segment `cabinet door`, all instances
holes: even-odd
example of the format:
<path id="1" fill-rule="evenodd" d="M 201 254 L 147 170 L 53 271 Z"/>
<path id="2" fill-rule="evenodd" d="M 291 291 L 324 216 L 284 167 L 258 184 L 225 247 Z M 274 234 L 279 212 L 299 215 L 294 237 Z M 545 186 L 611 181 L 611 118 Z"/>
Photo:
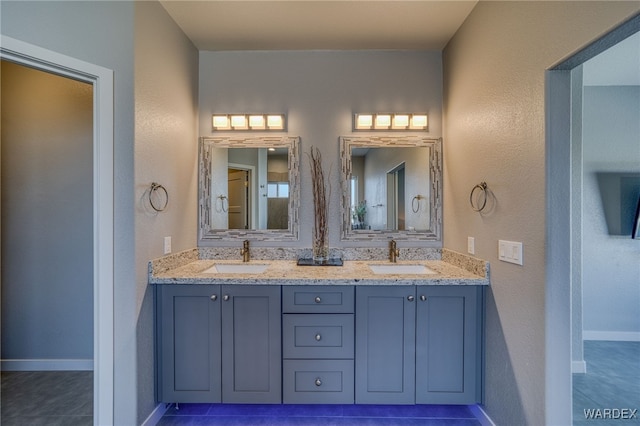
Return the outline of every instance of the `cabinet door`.
<path id="1" fill-rule="evenodd" d="M 222 289 L 223 298 L 222 305 L 222 375 L 223 403 L 281 403 L 281 373 L 282 369 L 281 348 L 281 307 L 280 286 L 252 285 L 224 285 Z"/>
<path id="2" fill-rule="evenodd" d="M 213 285 L 157 285 L 157 304 L 158 368 L 158 399 L 163 402 L 221 402 L 221 343 L 220 324 L 221 316 L 219 296 L 221 286 Z"/>
<path id="3" fill-rule="evenodd" d="M 479 401 L 480 394 L 481 350 L 481 330 L 482 322 L 480 304 L 482 288 L 474 286 L 444 287 L 424 286 L 418 288 L 416 340 L 416 403 L 425 404 L 473 404 Z"/>
<path id="4" fill-rule="evenodd" d="M 356 403 L 365 404 L 413 404 L 415 400 L 415 288 L 411 286 L 364 286 L 356 288 Z"/>

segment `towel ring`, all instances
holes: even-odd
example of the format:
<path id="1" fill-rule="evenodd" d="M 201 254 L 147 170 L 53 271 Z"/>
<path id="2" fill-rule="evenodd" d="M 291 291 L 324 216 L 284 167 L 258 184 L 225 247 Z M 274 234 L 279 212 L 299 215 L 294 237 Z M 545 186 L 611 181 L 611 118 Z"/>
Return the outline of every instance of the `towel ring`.
<path id="1" fill-rule="evenodd" d="M 426 197 L 421 195 L 417 195 L 413 197 L 412 202 L 412 211 L 417 214 L 420 209 L 420 200 L 425 199 Z M 416 202 L 417 200 L 417 204 Z"/>
<path id="2" fill-rule="evenodd" d="M 486 207 L 487 199 L 487 186 L 486 182 L 482 182 L 474 186 L 470 194 L 470 198 L 469 199 L 471 207 L 475 212 L 480 212 Z M 474 194 L 476 190 L 480 191 L 477 196 L 478 200 L 477 204 L 474 204 Z M 480 204 L 479 198 L 482 197 L 482 201 Z"/>
<path id="3" fill-rule="evenodd" d="M 223 212 L 228 212 L 228 197 L 224 195 L 220 195 L 216 198 L 219 198 L 221 201 L 221 207 Z M 225 206 L 225 200 L 227 204 L 226 208 Z"/>
<path id="4" fill-rule="evenodd" d="M 166 189 L 163 185 L 153 182 L 151 185 L 148 195 L 149 201 L 152 208 L 157 212 L 161 212 L 165 210 L 168 204 L 169 196 L 168 198 L 168 193 Z M 161 207 L 155 204 L 153 199 L 153 195 L 159 191 L 164 192 L 164 202 Z"/>

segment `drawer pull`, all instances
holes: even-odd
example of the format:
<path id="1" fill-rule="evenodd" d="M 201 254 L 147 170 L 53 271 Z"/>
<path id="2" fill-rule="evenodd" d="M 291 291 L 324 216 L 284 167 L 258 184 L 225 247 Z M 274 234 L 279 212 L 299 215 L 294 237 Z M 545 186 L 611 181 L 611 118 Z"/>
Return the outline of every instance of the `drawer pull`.
<path id="1" fill-rule="evenodd" d="M 214 294 L 210 296 L 210 298 L 212 301 L 216 301 L 218 297 L 216 294 Z"/>
<path id="2" fill-rule="evenodd" d="M 322 338 L 321 334 L 319 333 L 315 335 L 315 339 L 316 341 L 320 341 Z"/>
<path id="3" fill-rule="evenodd" d="M 231 297 L 227 294 L 226 293 L 223 297 L 224 302 L 225 301 L 228 301 L 230 298 Z"/>
<path id="4" fill-rule="evenodd" d="M 315 381 L 315 385 L 319 387 L 320 386 L 322 385 L 322 382 L 320 378 L 316 378 Z"/>
<path id="5" fill-rule="evenodd" d="M 314 300 L 315 300 L 315 303 L 321 303 L 322 301 L 321 297 L 320 296 L 316 296 Z"/>
<path id="6" fill-rule="evenodd" d="M 409 302 L 413 302 L 414 301 L 414 297 L 413 295 L 409 295 L 407 298 L 407 299 Z"/>
<path id="7" fill-rule="evenodd" d="M 421 301 L 426 301 L 427 297 L 425 295 L 421 295 L 420 298 Z"/>

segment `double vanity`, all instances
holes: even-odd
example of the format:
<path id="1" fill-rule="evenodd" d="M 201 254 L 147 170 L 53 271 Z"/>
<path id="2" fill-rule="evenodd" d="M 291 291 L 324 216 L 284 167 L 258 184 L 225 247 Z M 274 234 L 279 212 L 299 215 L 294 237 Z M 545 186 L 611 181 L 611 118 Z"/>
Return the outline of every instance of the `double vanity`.
<path id="1" fill-rule="evenodd" d="M 154 285 L 156 298 L 157 366 L 158 400 L 164 402 L 368 404 L 474 404 L 482 399 L 483 296 L 485 286 L 489 284 L 488 263 L 444 249 L 402 249 L 399 262 L 391 263 L 373 250 L 351 249 L 346 254 L 343 267 L 297 266 L 293 254 L 284 249 L 263 250 L 263 256 L 253 254 L 251 262 L 241 262 L 238 248 L 199 248 L 149 262 L 149 282 Z M 281 255 L 278 259 L 269 258 L 266 254 L 275 251 Z"/>
<path id="2" fill-rule="evenodd" d="M 482 401 L 483 323 L 484 290 L 489 283 L 489 265 L 482 260 L 440 248 L 442 223 L 442 140 L 415 135 L 392 136 L 346 136 L 340 138 L 341 196 L 340 239 L 346 245 L 329 255 L 342 266 L 299 266 L 296 260 L 309 258 L 310 249 L 290 246 L 300 239 L 300 138 L 286 136 L 201 138 L 199 155 L 199 247 L 149 262 L 149 281 L 155 292 L 157 398 L 160 402 L 310 404 L 473 404 Z M 409 245 L 399 250 L 395 241 Z"/>

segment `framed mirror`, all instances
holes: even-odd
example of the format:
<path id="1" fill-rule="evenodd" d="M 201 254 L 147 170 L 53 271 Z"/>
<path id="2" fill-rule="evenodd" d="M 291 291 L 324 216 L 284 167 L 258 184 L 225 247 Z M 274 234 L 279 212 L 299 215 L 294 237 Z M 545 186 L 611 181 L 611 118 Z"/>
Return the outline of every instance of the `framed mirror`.
<path id="1" fill-rule="evenodd" d="M 230 137 L 201 138 L 199 148 L 199 242 L 215 240 L 233 240 L 249 238 L 260 241 L 289 241 L 298 239 L 299 171 L 299 137 L 242 137 L 228 136 Z"/>
<path id="2" fill-rule="evenodd" d="M 385 241 L 392 239 L 408 241 L 437 241 L 441 239 L 442 217 L 442 140 L 418 136 L 340 136 L 340 146 L 342 169 L 342 240 Z"/>

